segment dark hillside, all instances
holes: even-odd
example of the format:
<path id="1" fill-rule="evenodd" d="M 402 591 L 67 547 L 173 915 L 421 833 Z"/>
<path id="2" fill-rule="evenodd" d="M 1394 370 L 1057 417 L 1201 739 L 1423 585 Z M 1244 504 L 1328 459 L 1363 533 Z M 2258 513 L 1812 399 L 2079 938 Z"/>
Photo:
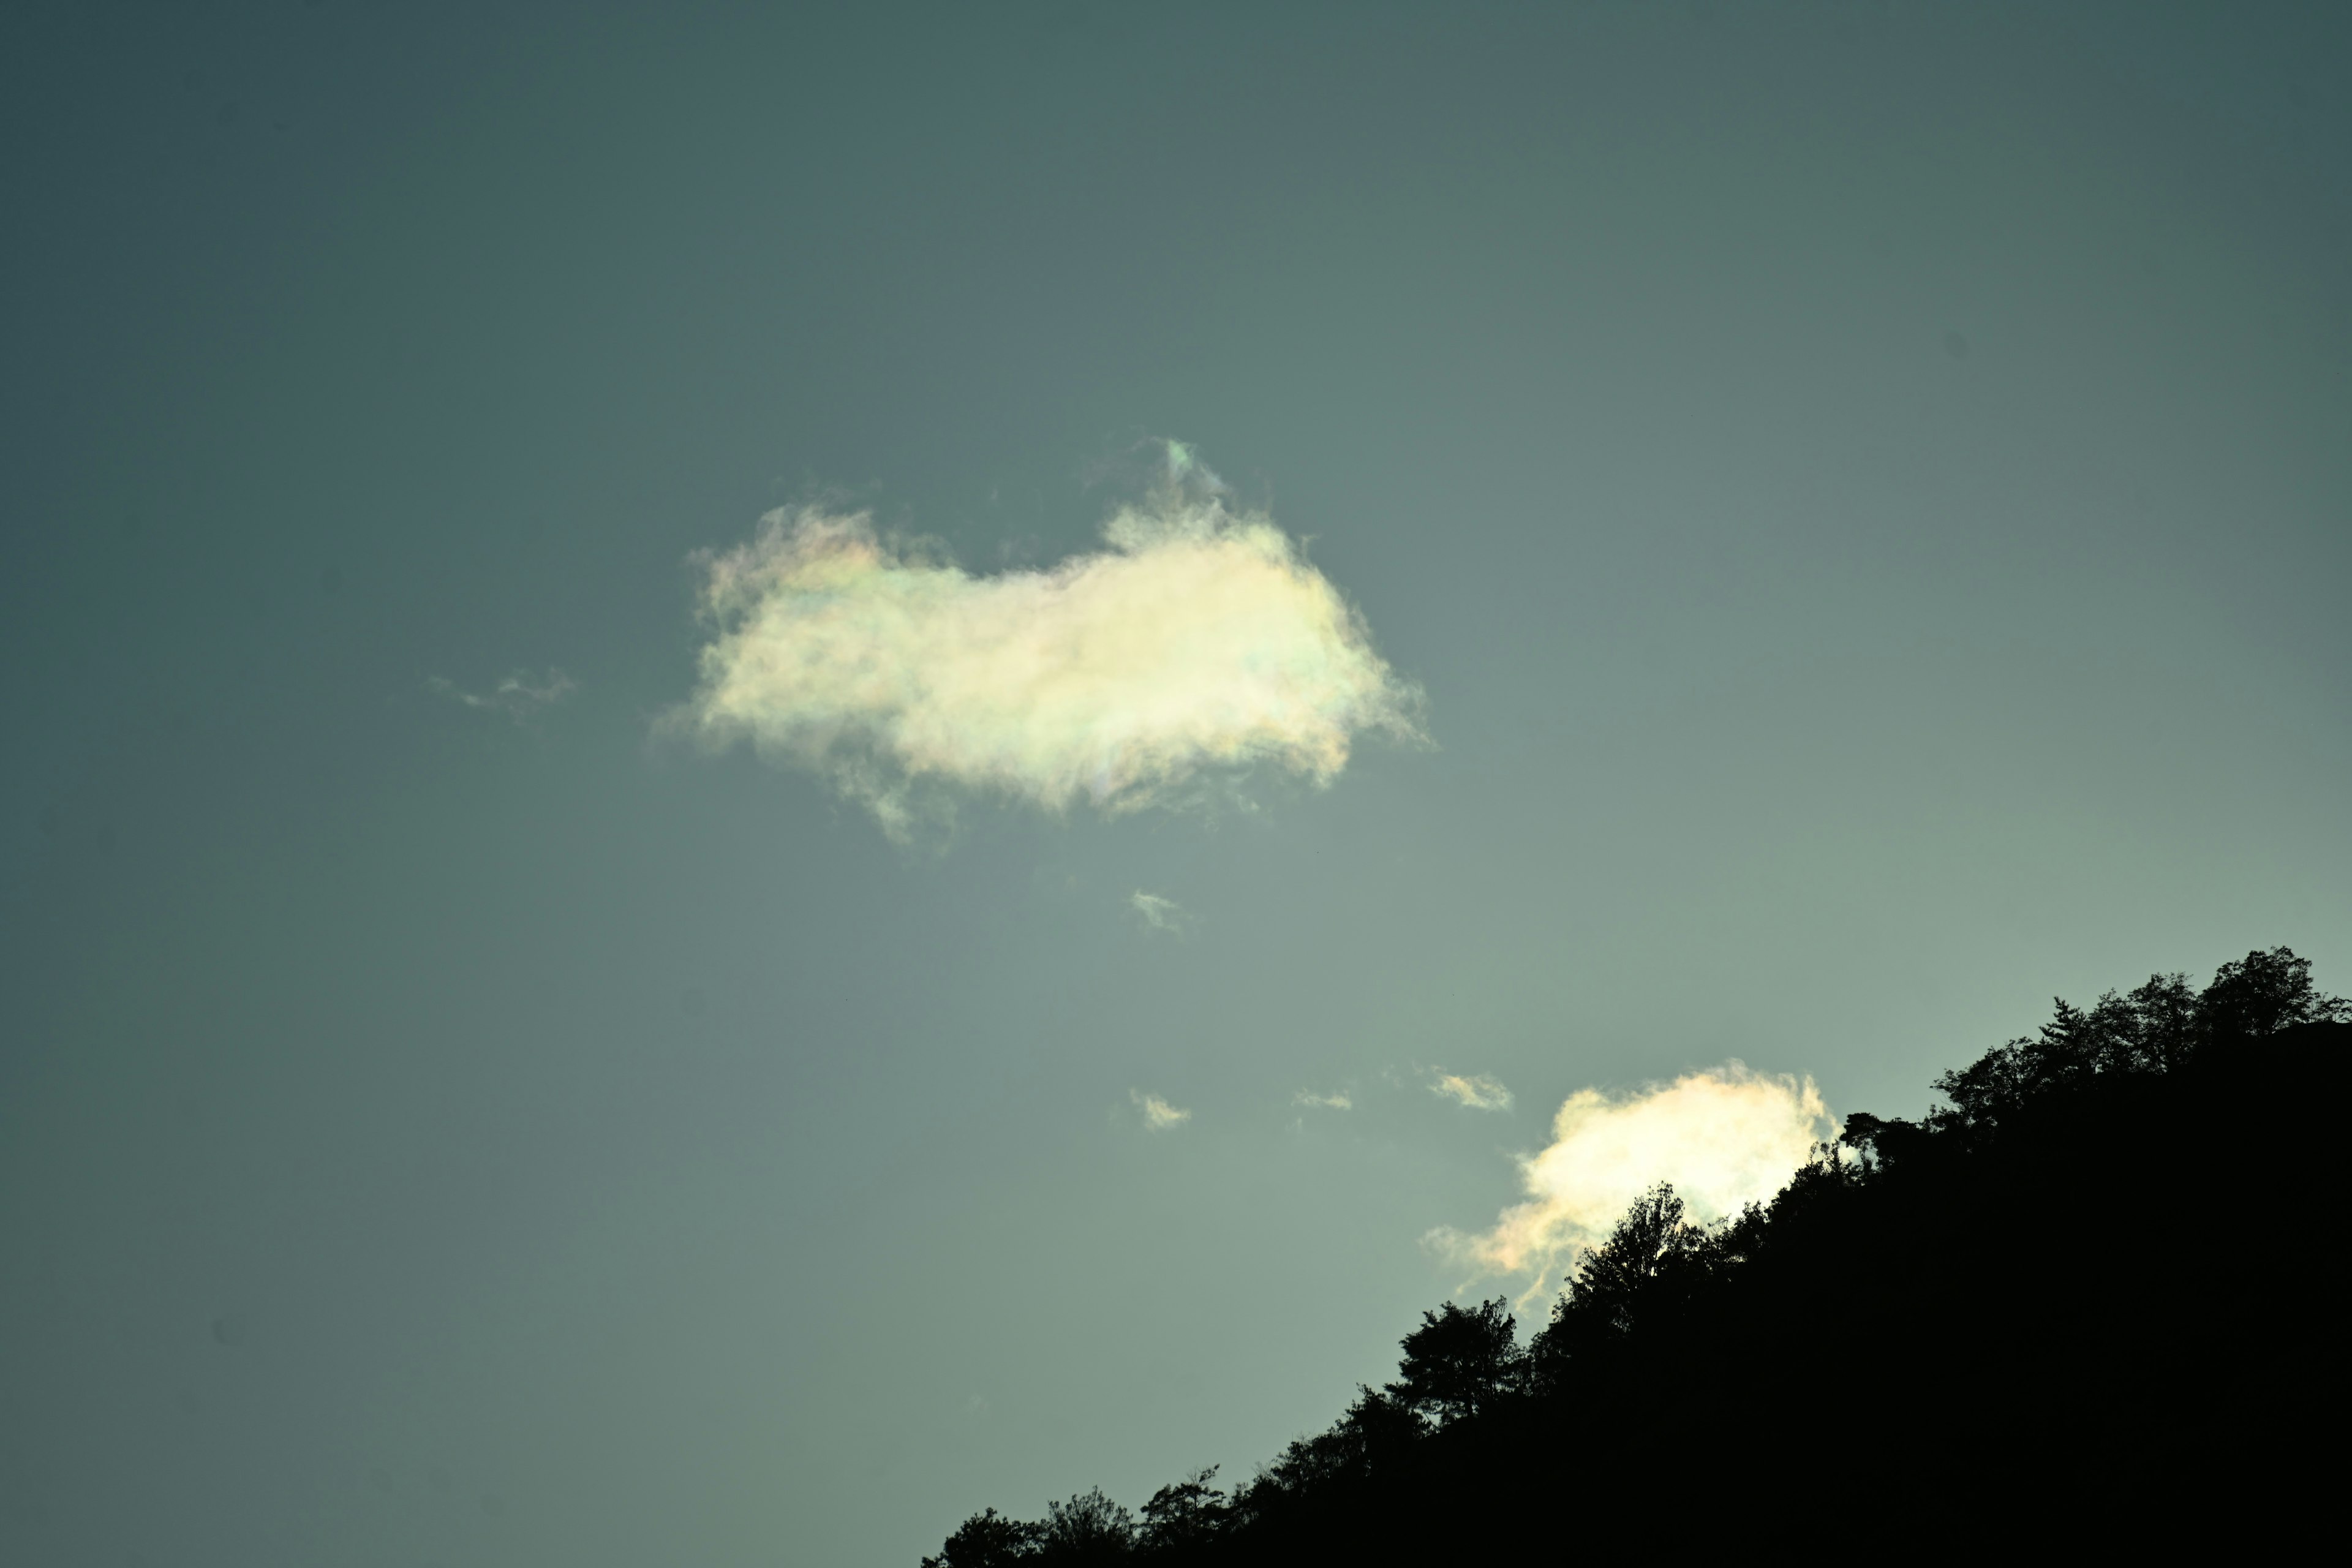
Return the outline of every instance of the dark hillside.
<path id="1" fill-rule="evenodd" d="M 1097 1495 L 1060 1506 L 1047 1521 L 973 1521 L 931 1563 L 952 1568 L 1013 1562 L 1297 1563 L 1499 1552 L 1559 1561 L 1599 1542 L 1703 1542 L 1911 1552 L 1961 1536 L 2015 1545 L 2078 1529 L 2108 1538 L 2225 1527 L 2246 1544 L 2314 1514 L 2329 1491 L 2342 1373 L 2332 1218 L 2352 1007 L 2312 990 L 2307 964 L 2283 948 L 2226 966 L 2201 994 L 2175 975 L 2078 1010 L 1937 1081 L 1950 1103 L 1916 1124 L 1856 1115 L 1770 1205 L 1712 1230 L 1686 1226 L 1670 1188 L 1656 1188 L 1578 1268 L 1549 1322 L 1522 1347 L 1498 1302 L 1423 1315 L 1395 1384 L 1364 1392 L 1332 1430 L 1297 1443 L 1228 1499 L 1205 1479 L 1161 1492 L 1137 1523 Z"/>

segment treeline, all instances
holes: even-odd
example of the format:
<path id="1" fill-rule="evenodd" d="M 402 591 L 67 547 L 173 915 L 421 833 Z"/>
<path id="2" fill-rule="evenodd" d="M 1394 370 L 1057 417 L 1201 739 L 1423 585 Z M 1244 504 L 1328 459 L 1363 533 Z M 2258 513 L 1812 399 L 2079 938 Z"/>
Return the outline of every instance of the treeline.
<path id="1" fill-rule="evenodd" d="M 1039 1564 L 1367 1562 L 1506 1552 L 1556 1562 L 1602 1541 L 1674 1550 L 1713 1542 L 1911 1554 L 1969 1538 L 2005 1545 L 2071 1527 L 2108 1540 L 2219 1526 L 2249 1542 L 2316 1509 L 2338 1409 L 2342 1351 L 2332 1225 L 2352 1003 L 2317 992 L 2307 962 L 2283 946 L 2224 965 L 2201 991 L 2176 973 L 2079 1008 L 2060 1000 L 2052 1022 L 1934 1081 L 1945 1101 L 1918 1122 L 1855 1113 L 1769 1204 L 1712 1226 L 1693 1224 L 1670 1185 L 1654 1187 L 1576 1267 L 1544 1325 L 1522 1342 L 1504 1300 L 1439 1306 L 1403 1339 L 1399 1375 L 1230 1489 L 1206 1469 L 1161 1488 L 1136 1513 L 1092 1490 L 1025 1521 L 986 1510 L 964 1521 L 924 1568 Z"/>

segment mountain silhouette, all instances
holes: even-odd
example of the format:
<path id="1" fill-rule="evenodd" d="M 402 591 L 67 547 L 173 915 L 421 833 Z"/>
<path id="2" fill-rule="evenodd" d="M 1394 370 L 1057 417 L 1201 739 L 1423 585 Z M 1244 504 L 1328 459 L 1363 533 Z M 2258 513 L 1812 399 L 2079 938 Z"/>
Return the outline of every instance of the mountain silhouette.
<path id="1" fill-rule="evenodd" d="M 1398 1375 L 1228 1489 L 1204 1470 L 1162 1489 L 1136 1513 L 1092 1490 L 1029 1522 L 986 1510 L 959 1528 L 925 1568 L 994 1568 L 1006 1563 L 1281 1563 L 1412 1561 L 1566 1562 L 1598 1550 L 1818 1552 L 1872 1556 L 2155 1544 L 2247 1553 L 2280 1551 L 2321 1520 L 2343 1375 L 2332 1223 L 2352 1005 L 2315 990 L 2308 963 L 2282 946 L 2224 965 L 2200 992 L 2175 973 L 2078 1008 L 2061 1000 L 2050 1024 L 1935 1080 L 1945 1102 L 1916 1122 L 1855 1112 L 1772 1201 L 1714 1226 L 1693 1225 L 1670 1185 L 1654 1186 L 1577 1265 L 1548 1321 L 1522 1341 L 1503 1300 L 1438 1306 L 1404 1337 Z"/>

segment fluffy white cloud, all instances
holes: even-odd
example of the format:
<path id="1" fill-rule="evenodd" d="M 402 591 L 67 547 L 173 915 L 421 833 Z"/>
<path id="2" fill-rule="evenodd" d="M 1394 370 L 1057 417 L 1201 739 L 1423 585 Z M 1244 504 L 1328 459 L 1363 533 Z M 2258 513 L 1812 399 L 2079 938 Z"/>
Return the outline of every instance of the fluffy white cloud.
<path id="1" fill-rule="evenodd" d="M 1150 1131 L 1162 1131 L 1181 1125 L 1189 1121 L 1192 1114 L 1190 1110 L 1174 1107 L 1159 1095 L 1130 1089 L 1130 1101 L 1140 1112 L 1144 1126 Z"/>
<path id="2" fill-rule="evenodd" d="M 577 689 L 577 683 L 562 670 L 551 668 L 543 676 L 535 677 L 526 670 L 515 670 L 502 679 L 488 692 L 468 692 L 444 678 L 433 677 L 427 682 L 428 688 L 471 709 L 499 712 L 519 722 L 564 700 Z"/>
<path id="3" fill-rule="evenodd" d="M 1452 1074 L 1433 1069 L 1429 1086 L 1431 1092 L 1453 1100 L 1469 1109 L 1483 1110 L 1507 1110 L 1513 1103 L 1512 1092 L 1495 1077 L 1485 1074 L 1468 1075 Z"/>
<path id="4" fill-rule="evenodd" d="M 1526 1201 L 1502 1212 L 1494 1228 L 1474 1236 L 1442 1228 L 1426 1238 L 1435 1248 L 1474 1264 L 1481 1274 L 1536 1274 L 1530 1295 L 1545 1292 L 1581 1250 L 1605 1238 L 1634 1197 L 1656 1181 L 1672 1182 L 1694 1220 L 1704 1223 L 1735 1215 L 1746 1203 L 1769 1199 L 1806 1159 L 1814 1142 L 1834 1136 L 1836 1126 L 1811 1079 L 1757 1073 L 1736 1061 L 1614 1098 L 1590 1088 L 1569 1097 L 1555 1117 L 1550 1145 L 1519 1162 Z"/>
<path id="5" fill-rule="evenodd" d="M 1324 785 L 1345 767 L 1354 738 L 1369 731 L 1417 739 L 1420 693 L 1377 656 L 1362 618 L 1266 515 L 1228 510 L 1216 481 L 1171 447 L 1168 479 L 1142 504 L 1120 509 L 1103 528 L 1106 548 L 1044 570 L 972 576 L 924 547 L 879 536 L 869 515 L 804 505 L 771 512 L 750 544 L 703 559 L 702 608 L 713 634 L 701 654 L 699 687 L 677 720 L 712 746 L 746 739 L 766 754 L 816 771 L 902 836 L 920 813 L 925 786 L 945 784 L 1020 799 L 1055 812 L 1083 801 L 1112 814 L 1196 801 L 1253 767 L 1276 768 Z"/>

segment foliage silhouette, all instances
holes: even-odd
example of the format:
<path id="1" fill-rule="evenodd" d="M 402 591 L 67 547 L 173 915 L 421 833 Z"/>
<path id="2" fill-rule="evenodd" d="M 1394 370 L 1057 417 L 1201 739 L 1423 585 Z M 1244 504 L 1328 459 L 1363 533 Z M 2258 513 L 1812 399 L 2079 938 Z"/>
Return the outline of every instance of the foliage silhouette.
<path id="1" fill-rule="evenodd" d="M 1709 1227 L 1694 1225 L 1670 1184 L 1654 1185 L 1577 1264 L 1546 1323 L 1522 1346 L 1503 1300 L 1426 1310 L 1404 1341 L 1397 1379 L 1359 1395 L 1328 1430 L 1297 1439 L 1228 1497 L 1204 1470 L 1154 1494 L 1139 1524 L 1098 1491 L 1053 1506 L 1041 1524 L 975 1514 L 926 1568 L 1038 1563 L 1267 1563 L 1505 1555 L 1552 1563 L 1601 1545 L 1680 1551 L 1713 1542 L 1750 1549 L 1834 1518 L 1849 1549 L 1877 1552 L 1972 1544 L 2004 1551 L 2058 1533 L 2095 1531 L 2103 1546 L 2225 1531 L 2241 1554 L 2314 1521 L 2331 1490 L 2304 1432 L 2333 1429 L 2342 1362 L 2331 1241 L 2305 1206 L 2336 1179 L 2333 1131 L 2352 1056 L 2352 1003 L 2317 992 L 2307 963 L 2283 946 L 2223 964 L 2201 992 L 2173 973 L 2080 1007 L 2058 1000 L 2051 1022 L 1935 1080 L 1946 1101 L 1916 1122 L 1855 1112 L 1770 1202 Z"/>
<path id="2" fill-rule="evenodd" d="M 1129 1510 L 1108 1499 L 1098 1488 L 1063 1502 L 1048 1503 L 1048 1517 L 1037 1540 L 1034 1555 L 1040 1563 L 1083 1564 L 1119 1560 L 1132 1554 L 1137 1531 Z"/>
<path id="3" fill-rule="evenodd" d="M 1007 1518 L 991 1507 L 965 1521 L 946 1541 L 940 1555 L 922 1558 L 922 1568 L 1003 1568 L 1007 1564 L 1032 1560 L 1044 1532 L 1043 1525 Z"/>
<path id="4" fill-rule="evenodd" d="M 1218 1467 L 1209 1467 L 1160 1489 L 1142 1507 L 1139 1546 L 1148 1552 L 1171 1552 L 1208 1544 L 1225 1528 L 1230 1510 L 1225 1492 L 1210 1485 Z"/>
<path id="5" fill-rule="evenodd" d="M 1499 1298 L 1465 1310 L 1450 1301 L 1423 1314 L 1422 1326 L 1404 1337 L 1399 1379 L 1385 1387 L 1387 1397 L 1441 1428 L 1486 1410 L 1517 1389 L 1521 1361 L 1507 1299 Z"/>

